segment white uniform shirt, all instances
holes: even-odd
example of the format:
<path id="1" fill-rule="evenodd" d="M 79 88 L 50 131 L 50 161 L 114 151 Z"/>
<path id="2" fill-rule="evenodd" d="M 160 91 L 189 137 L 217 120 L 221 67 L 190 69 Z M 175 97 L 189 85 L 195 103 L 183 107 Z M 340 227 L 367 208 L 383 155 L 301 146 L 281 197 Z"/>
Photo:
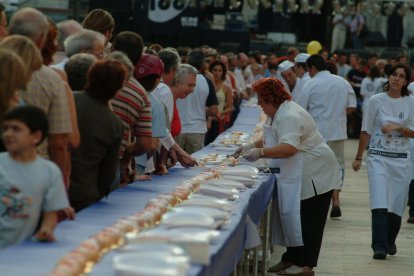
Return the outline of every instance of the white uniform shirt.
<path id="1" fill-rule="evenodd" d="M 311 79 L 308 72 L 307 72 L 300 78 L 298 77 L 294 88 L 291 94 L 292 94 L 292 100 L 296 102 L 297 102 L 300 96 L 302 89 L 306 82 L 310 80 Z"/>
<path id="2" fill-rule="evenodd" d="M 274 117 L 272 124 L 272 130 L 273 134 L 276 139 L 278 144 L 283 143 L 291 145 L 304 153 L 301 198 L 302 200 L 330 191 L 341 184 L 341 180 L 339 176 L 339 167 L 334 154 L 330 148 L 324 143 L 322 137 L 317 128 L 315 122 L 308 112 L 292 101 L 285 101 L 279 108 Z"/>
<path id="3" fill-rule="evenodd" d="M 246 89 L 246 85 L 244 77 L 242 72 L 241 69 L 237 68 L 236 68 L 233 73 L 234 73 L 236 84 L 238 91 L 239 94 L 243 93 Z"/>
<path id="4" fill-rule="evenodd" d="M 207 132 L 206 121 L 206 104 L 209 93 L 209 87 L 206 79 L 202 74 L 197 74 L 196 85 L 193 92 L 184 99 L 177 99 L 176 103 L 179 113 L 182 127 L 181 134 L 189 133 L 193 134 L 197 133 L 200 134 L 204 134 Z"/>
<path id="5" fill-rule="evenodd" d="M 346 108 L 351 107 L 356 107 L 356 97 L 353 89 L 347 81 L 340 77 L 332 74 L 328 71 L 325 70 L 317 73 L 314 77 L 305 84 L 301 91 L 301 95 L 297 103 L 309 112 L 315 121 L 322 136 L 328 141 L 342 140 L 347 139 L 346 126 L 347 119 Z"/>
<path id="6" fill-rule="evenodd" d="M 383 92 L 383 88 L 382 85 L 388 80 L 385 78 L 375 78 L 373 81 L 370 77 L 366 77 L 362 80 L 361 84 L 360 93 L 363 97 L 363 104 L 362 109 L 364 113 L 367 107 L 368 101 L 373 95 L 378 94 Z"/>

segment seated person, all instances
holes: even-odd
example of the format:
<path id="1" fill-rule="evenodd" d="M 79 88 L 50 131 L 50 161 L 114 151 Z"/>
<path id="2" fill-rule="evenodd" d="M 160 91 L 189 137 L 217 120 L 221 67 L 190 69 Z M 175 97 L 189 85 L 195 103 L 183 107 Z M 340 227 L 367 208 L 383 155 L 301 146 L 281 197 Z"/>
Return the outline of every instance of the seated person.
<path id="1" fill-rule="evenodd" d="M 48 134 L 48 121 L 46 116 L 39 108 L 32 106 L 20 106 L 6 113 L 3 120 L 3 141 L 8 152 L 0 153 L 0 248 L 19 243 L 29 238 L 34 234 L 36 239 L 43 241 L 54 241 L 53 231 L 57 223 L 57 211 L 69 207 L 68 201 L 61 172 L 55 164 L 37 155 L 36 146 L 40 144 Z M 40 227 L 36 228 L 41 220 Z"/>
<path id="2" fill-rule="evenodd" d="M 81 136 L 81 142 L 79 148 L 72 151 L 72 164 L 71 181 L 69 191 L 69 198 L 72 206 L 77 212 L 98 201 L 103 197 L 108 195 L 111 189 L 111 185 L 114 181 L 119 167 L 119 162 L 118 155 L 122 137 L 122 132 L 123 128 L 121 120 L 111 111 L 109 102 L 122 87 L 127 77 L 127 72 L 124 66 L 120 62 L 112 60 L 106 61 L 99 61 L 94 64 L 89 71 L 88 76 L 88 83 L 84 92 L 74 92 L 79 128 Z"/>

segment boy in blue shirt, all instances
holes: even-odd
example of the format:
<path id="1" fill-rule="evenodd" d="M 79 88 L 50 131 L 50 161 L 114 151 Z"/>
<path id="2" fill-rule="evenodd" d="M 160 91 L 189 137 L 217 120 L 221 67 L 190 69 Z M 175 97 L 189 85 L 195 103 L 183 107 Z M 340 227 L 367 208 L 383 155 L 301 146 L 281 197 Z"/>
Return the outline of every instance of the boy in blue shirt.
<path id="1" fill-rule="evenodd" d="M 46 115 L 39 108 L 32 106 L 20 106 L 6 113 L 3 119 L 3 141 L 8 152 L 0 153 L 0 249 L 23 241 L 34 235 L 37 240 L 46 241 L 54 241 L 53 231 L 57 223 L 57 211 L 69 207 L 68 201 L 61 172 L 55 164 L 37 155 L 36 148 L 44 139 L 47 135 L 48 123 Z M 42 222 L 36 230 L 40 220 Z"/>

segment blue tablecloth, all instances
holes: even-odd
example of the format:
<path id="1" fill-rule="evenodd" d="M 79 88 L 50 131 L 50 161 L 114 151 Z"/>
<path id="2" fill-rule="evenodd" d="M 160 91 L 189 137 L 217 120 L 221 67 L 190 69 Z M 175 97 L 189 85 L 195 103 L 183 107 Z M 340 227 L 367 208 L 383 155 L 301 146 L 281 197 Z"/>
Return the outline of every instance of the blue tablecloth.
<path id="1" fill-rule="evenodd" d="M 44 275 L 51 271 L 59 258 L 76 247 L 79 243 L 113 223 L 118 219 L 132 214 L 143 209 L 148 200 L 160 194 L 170 192 L 183 181 L 199 174 L 206 169 L 200 168 L 185 169 L 178 166 L 171 169 L 168 176 L 153 176 L 152 181 L 136 182 L 110 194 L 109 197 L 78 213 L 75 221 L 66 221 L 59 224 L 55 232 L 57 239 L 55 243 L 41 244 L 30 241 L 0 251 L 0 266 L 2 270 L 1 275 Z M 210 246 L 210 266 L 192 265 L 189 275 L 228 275 L 243 254 L 247 215 L 256 225 L 268 205 L 273 191 L 275 180 L 274 176 L 262 176 L 261 184 L 242 193 L 235 205 L 234 212 L 228 225 L 221 229 L 219 239 Z M 259 111 L 255 108 L 243 108 L 235 124 L 230 130 L 252 131 L 258 120 Z M 111 264 L 112 256 L 117 252 L 111 251 L 95 266 L 91 275 L 113 275 Z M 207 147 L 194 154 L 197 156 L 215 151 L 213 147 Z"/>

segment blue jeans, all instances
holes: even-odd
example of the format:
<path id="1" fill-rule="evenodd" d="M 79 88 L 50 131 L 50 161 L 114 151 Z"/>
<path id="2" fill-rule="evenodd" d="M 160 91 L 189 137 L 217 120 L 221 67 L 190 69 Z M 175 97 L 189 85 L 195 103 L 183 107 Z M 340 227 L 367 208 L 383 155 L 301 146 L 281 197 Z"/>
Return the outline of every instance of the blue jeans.
<path id="1" fill-rule="evenodd" d="M 381 251 L 387 253 L 389 246 L 395 244 L 395 241 L 400 229 L 401 223 L 401 217 L 393 213 L 389 212 L 384 208 L 379 209 L 372 209 L 372 244 L 371 246 L 374 251 Z"/>

